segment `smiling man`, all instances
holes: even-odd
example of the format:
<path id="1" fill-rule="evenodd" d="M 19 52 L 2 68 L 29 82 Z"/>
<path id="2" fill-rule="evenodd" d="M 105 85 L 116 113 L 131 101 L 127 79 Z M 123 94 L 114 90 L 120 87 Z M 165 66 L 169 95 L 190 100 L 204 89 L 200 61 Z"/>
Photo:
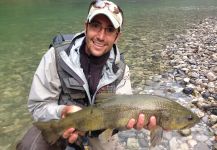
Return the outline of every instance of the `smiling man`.
<path id="1" fill-rule="evenodd" d="M 85 23 L 85 29 L 83 32 L 75 34 L 71 40 L 71 42 L 67 47 L 63 44 L 54 44 L 46 53 L 43 57 L 35 73 L 30 91 L 28 103 L 28 107 L 35 121 L 47 121 L 53 119 L 58 119 L 66 117 L 68 113 L 72 113 L 94 104 L 96 96 L 100 93 L 132 94 L 129 72 L 129 68 L 124 64 L 117 46 L 117 42 L 121 34 L 123 22 L 123 13 L 120 7 L 110 1 L 104 1 L 94 1 L 90 4 L 87 19 Z M 63 134 L 61 139 L 59 139 L 58 143 L 51 145 L 45 142 L 40 132 L 36 127 L 32 127 L 24 137 L 22 141 L 18 144 L 17 149 L 28 150 L 34 149 L 35 150 L 57 149 L 57 145 L 63 149 L 72 149 L 76 150 L 80 149 L 84 149 L 84 143 L 96 150 L 108 149 L 110 150 L 114 149 L 115 144 L 107 144 L 102 145 L 98 137 L 102 131 L 93 131 L 88 136 L 84 136 L 84 133 L 78 131 L 72 127 L 66 130 Z M 144 115 L 140 113 L 138 120 L 132 118 L 126 126 L 127 129 L 135 128 L 139 130 L 144 127 Z M 155 126 L 156 122 L 154 116 L 150 121 L 150 126 Z"/>

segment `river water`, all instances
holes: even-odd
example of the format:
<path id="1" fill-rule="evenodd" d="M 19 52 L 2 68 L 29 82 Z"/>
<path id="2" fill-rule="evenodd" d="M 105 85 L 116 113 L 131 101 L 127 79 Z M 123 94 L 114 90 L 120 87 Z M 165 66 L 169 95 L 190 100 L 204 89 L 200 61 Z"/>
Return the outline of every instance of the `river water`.
<path id="1" fill-rule="evenodd" d="M 59 33 L 73 33 L 82 31 L 87 13 L 88 4 L 89 0 L 1 0 L 0 3 L 0 90 L 0 149 L 8 150 L 12 149 L 13 144 L 18 140 L 30 125 L 32 120 L 26 106 L 28 94 L 34 72 L 42 56 L 47 50 L 53 36 Z M 133 88 L 143 88 L 146 80 L 150 76 L 161 72 L 165 70 L 164 62 L 161 62 L 160 53 L 171 40 L 178 34 L 184 32 L 185 29 L 190 28 L 192 24 L 196 23 L 208 16 L 217 16 L 217 0 L 124 0 L 115 0 L 120 5 L 124 11 L 125 17 L 125 23 L 122 36 L 119 42 L 119 47 L 121 51 L 125 53 L 125 59 L 131 70 L 131 77 Z"/>

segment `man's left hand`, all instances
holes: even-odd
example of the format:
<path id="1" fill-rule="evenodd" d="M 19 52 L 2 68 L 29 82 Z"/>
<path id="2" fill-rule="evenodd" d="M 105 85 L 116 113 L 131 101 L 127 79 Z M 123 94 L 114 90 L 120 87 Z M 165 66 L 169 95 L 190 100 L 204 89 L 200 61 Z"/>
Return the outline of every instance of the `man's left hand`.
<path id="1" fill-rule="evenodd" d="M 144 114 L 139 114 L 139 116 L 137 120 L 133 119 L 135 118 L 130 119 L 127 125 L 128 130 L 129 129 L 134 128 L 138 130 L 140 130 L 145 127 L 144 120 Z M 157 123 L 156 125 L 156 118 L 155 116 L 151 116 L 149 120 L 149 122 L 146 128 L 149 130 L 150 130 L 155 127 L 156 127 Z"/>

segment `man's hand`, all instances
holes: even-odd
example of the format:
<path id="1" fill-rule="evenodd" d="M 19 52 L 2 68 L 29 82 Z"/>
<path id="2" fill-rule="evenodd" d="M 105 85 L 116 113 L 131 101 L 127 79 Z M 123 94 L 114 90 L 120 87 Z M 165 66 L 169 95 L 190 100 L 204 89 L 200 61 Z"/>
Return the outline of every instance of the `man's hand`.
<path id="1" fill-rule="evenodd" d="M 70 143 L 74 143 L 77 139 L 79 134 L 80 135 L 84 135 L 84 133 L 76 130 L 74 128 L 70 128 L 68 129 L 64 132 L 62 136 L 64 139 L 68 139 L 69 144 Z M 82 109 L 83 108 L 73 105 L 71 106 L 65 106 L 63 110 L 62 109 L 61 117 L 64 118 L 70 113 L 73 113 Z"/>
<path id="2" fill-rule="evenodd" d="M 140 130 L 143 128 L 144 128 L 144 114 L 139 114 L 139 116 L 137 122 L 134 118 L 130 119 L 127 125 L 127 128 L 130 129 L 134 127 L 135 129 Z M 147 129 L 150 130 L 156 126 L 156 118 L 155 116 L 151 116 L 149 122 L 147 126 Z"/>

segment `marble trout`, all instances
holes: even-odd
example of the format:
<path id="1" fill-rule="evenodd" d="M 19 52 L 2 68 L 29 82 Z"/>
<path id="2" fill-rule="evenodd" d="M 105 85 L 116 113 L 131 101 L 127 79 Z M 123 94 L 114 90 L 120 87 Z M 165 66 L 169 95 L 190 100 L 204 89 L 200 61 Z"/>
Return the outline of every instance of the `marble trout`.
<path id="1" fill-rule="evenodd" d="M 69 114 L 66 118 L 57 120 L 52 120 L 45 122 L 39 121 L 33 123 L 37 128 L 41 130 L 45 140 L 51 144 L 55 143 L 67 128 L 72 127 L 77 130 L 86 132 L 91 131 L 103 129 L 107 129 L 112 131 L 112 129 L 121 129 L 125 128 L 128 122 L 132 118 L 137 119 L 139 114 L 142 113 L 145 115 L 145 125 L 147 125 L 149 120 L 150 116 L 155 116 L 157 121 L 157 127 L 150 131 L 150 140 L 151 146 L 156 146 L 154 145 L 159 144 L 162 138 L 163 130 L 179 130 L 192 127 L 199 122 L 198 116 L 183 106 L 173 100 L 159 96 L 149 95 L 143 94 L 145 95 L 114 95 L 107 97 L 96 98 L 96 104 L 93 106 L 86 107 L 79 111 L 74 113 Z"/>

